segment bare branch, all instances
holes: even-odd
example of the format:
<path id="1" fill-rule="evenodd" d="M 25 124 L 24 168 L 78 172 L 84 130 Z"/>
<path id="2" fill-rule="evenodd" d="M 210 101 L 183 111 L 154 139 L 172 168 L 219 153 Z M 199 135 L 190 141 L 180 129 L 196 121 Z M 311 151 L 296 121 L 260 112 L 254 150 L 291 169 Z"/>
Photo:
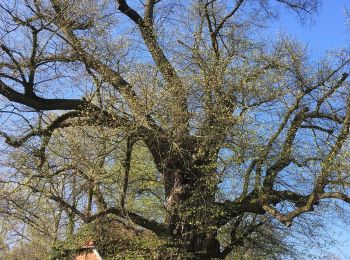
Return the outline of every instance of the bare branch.
<path id="1" fill-rule="evenodd" d="M 0 94 L 7 98 L 8 100 L 25 105 L 32 108 L 36 110 L 80 110 L 89 105 L 89 103 L 83 100 L 75 99 L 45 99 L 40 97 L 34 96 L 29 96 L 25 94 L 22 94 L 14 90 L 7 85 L 2 81 L 0 79 Z"/>
<path id="2" fill-rule="evenodd" d="M 217 26 L 213 32 L 212 33 L 215 37 L 220 31 L 224 25 L 227 21 L 228 20 L 238 11 L 245 0 L 238 0 L 236 3 L 236 5 L 231 12 L 227 14 Z"/>

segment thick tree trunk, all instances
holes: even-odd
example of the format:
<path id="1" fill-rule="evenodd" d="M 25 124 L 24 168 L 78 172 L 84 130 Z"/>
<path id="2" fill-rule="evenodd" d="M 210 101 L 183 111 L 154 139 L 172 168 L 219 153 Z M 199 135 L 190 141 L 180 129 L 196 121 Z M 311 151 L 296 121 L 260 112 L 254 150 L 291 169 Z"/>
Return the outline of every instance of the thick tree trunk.
<path id="1" fill-rule="evenodd" d="M 220 255 L 220 244 L 216 237 L 217 229 L 215 226 L 215 220 L 210 212 L 214 208 L 210 205 L 214 202 L 215 196 L 215 191 L 217 184 L 216 180 L 210 181 L 211 176 L 197 170 L 185 171 L 177 170 L 167 174 L 173 178 L 171 182 L 173 187 L 168 193 L 167 202 L 167 216 L 166 223 L 168 226 L 169 235 L 174 243 L 175 247 L 181 254 L 167 253 L 162 253 L 160 259 L 207 259 L 218 258 Z"/>
<path id="2" fill-rule="evenodd" d="M 160 249 L 159 260 L 166 260 L 179 259 L 183 260 L 190 259 L 219 259 L 220 255 L 220 245 L 217 239 L 213 236 L 209 234 L 201 233 L 197 233 L 193 232 L 191 237 L 183 238 L 185 239 L 175 241 L 173 245 L 172 243 L 168 248 Z"/>

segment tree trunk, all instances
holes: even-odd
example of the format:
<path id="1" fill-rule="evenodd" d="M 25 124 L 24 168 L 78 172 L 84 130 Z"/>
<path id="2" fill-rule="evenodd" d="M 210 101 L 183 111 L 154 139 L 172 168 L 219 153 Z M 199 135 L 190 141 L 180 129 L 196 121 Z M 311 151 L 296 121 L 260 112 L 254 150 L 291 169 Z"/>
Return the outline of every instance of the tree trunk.
<path id="1" fill-rule="evenodd" d="M 210 234 L 192 232 L 192 236 L 186 236 L 181 240 L 179 239 L 175 240 L 173 244 L 169 244 L 166 248 L 161 248 L 159 255 L 158 260 L 166 260 L 179 259 L 183 260 L 188 259 L 218 259 L 220 256 L 220 245 L 218 241 L 215 237 Z"/>
<path id="2" fill-rule="evenodd" d="M 162 252 L 160 259 L 207 259 L 218 258 L 220 255 L 220 244 L 216 237 L 217 233 L 217 228 L 215 225 L 215 218 L 213 212 L 214 208 L 212 205 L 215 199 L 215 192 L 217 185 L 217 180 L 213 174 L 209 175 L 199 171 L 197 169 L 185 172 L 180 170 L 175 170 L 167 175 L 173 177 L 172 181 L 173 186 L 167 197 L 167 216 L 166 223 L 168 226 L 168 231 L 174 246 L 181 254 L 168 253 Z"/>

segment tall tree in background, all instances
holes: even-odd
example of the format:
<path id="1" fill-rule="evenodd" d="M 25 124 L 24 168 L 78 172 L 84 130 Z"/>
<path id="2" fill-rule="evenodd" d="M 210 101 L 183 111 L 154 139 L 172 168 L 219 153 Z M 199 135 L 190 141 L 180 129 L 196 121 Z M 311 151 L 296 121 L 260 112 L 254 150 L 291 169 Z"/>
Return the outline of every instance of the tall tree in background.
<path id="1" fill-rule="evenodd" d="M 271 216 L 288 227 L 301 215 L 311 211 L 323 201 L 334 199 L 349 202 L 348 141 L 350 118 L 350 103 L 348 85 L 349 53 L 342 51 L 316 63 L 309 61 L 305 46 L 283 37 L 273 42 L 267 40 L 263 29 L 276 14 L 275 8 L 285 7 L 295 12 L 302 18 L 316 10 L 319 0 L 246 0 L 226 1 L 216 0 L 172 1 L 168 0 L 124 1 L 13 0 L 1 4 L 0 42 L 0 93 L 4 98 L 2 102 L 2 136 L 11 149 L 28 149 L 33 158 L 22 165 L 30 164 L 27 174 L 48 179 L 45 174 L 61 175 L 69 187 L 69 198 L 64 194 L 68 189 L 63 188 L 60 195 L 56 184 L 51 188 L 43 184 L 27 186 L 31 192 L 42 194 L 59 204 L 73 224 L 75 218 L 87 223 L 112 214 L 121 219 L 127 219 L 150 231 L 173 247 L 199 258 L 224 257 L 242 243 L 244 237 L 264 222 L 264 218 Z M 72 147 L 59 159 L 50 158 L 51 151 L 64 152 L 61 148 L 68 136 L 57 137 L 66 129 L 81 131 L 85 128 L 116 131 L 116 136 L 122 134 L 125 147 L 125 158 L 120 160 L 124 175 L 121 189 L 110 190 L 99 187 L 99 178 L 104 174 L 88 167 L 109 165 L 110 144 L 103 147 L 81 142 L 89 155 L 86 163 Z M 129 194 L 131 155 L 136 142 L 150 153 L 145 157 L 155 168 L 153 179 L 143 189 L 160 197 L 164 206 L 165 217 L 156 217 L 138 212 L 127 206 Z M 230 242 L 220 245 L 219 232 L 230 224 Z M 246 214 L 257 217 L 254 225 L 244 226 Z M 177 257 L 177 252 L 163 250 L 162 258 Z M 79 201 L 82 190 L 87 200 L 83 207 Z M 111 181 L 117 184 L 116 176 L 112 174 Z M 237 227 L 246 227 L 244 232 Z M 163 191 L 158 191 L 161 183 Z"/>

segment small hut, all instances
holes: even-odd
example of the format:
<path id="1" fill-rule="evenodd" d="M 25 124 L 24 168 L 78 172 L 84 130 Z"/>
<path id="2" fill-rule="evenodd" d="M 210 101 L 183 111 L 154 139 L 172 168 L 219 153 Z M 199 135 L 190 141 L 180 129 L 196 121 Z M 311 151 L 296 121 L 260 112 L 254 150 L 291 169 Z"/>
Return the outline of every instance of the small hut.
<path id="1" fill-rule="evenodd" d="M 102 260 L 102 259 L 96 248 L 95 248 L 93 240 L 90 239 L 81 247 L 74 259 L 75 260 Z"/>

